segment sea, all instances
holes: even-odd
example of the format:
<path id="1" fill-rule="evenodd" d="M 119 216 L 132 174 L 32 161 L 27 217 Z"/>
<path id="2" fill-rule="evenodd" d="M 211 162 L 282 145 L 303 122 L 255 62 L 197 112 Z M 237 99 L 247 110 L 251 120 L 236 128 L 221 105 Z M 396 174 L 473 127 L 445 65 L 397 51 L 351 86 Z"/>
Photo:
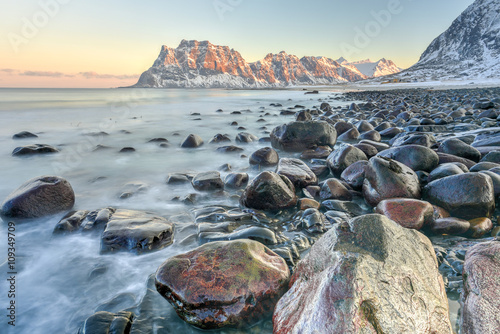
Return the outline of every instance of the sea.
<path id="1" fill-rule="evenodd" d="M 294 119 L 294 115 L 281 115 L 283 110 L 299 110 L 295 106 L 314 107 L 327 100 L 333 107 L 346 104 L 333 99 L 340 93 L 323 91 L 310 96 L 301 90 L 143 89 L 0 89 L 0 202 L 25 181 L 43 175 L 60 175 L 70 182 L 76 194 L 75 210 L 94 210 L 107 207 L 149 211 L 165 217 L 185 214 L 196 208 L 212 205 L 239 206 L 233 197 L 201 195 L 193 206 L 174 200 L 195 192 L 191 185 L 173 186 L 165 183 L 169 173 L 184 172 L 196 173 L 217 170 L 224 164 L 229 164 L 232 172 L 245 172 L 254 178 L 261 170 L 249 168 L 248 156 L 259 148 L 270 146 L 270 142 L 235 143 L 238 132 L 248 132 L 260 138 L 267 137 L 273 128 Z M 117 311 L 138 305 L 148 290 L 147 280 L 167 258 L 199 246 L 195 238 L 175 239 L 172 245 L 161 250 L 141 255 L 124 252 L 101 255 L 99 236 L 77 232 L 69 235 L 53 235 L 54 228 L 62 214 L 15 224 L 15 269 L 9 270 L 7 237 L 12 228 L 7 221 L 0 224 L 0 292 L 0 333 L 76 333 L 87 318 L 99 310 L 112 309 Z M 160 318 L 155 321 L 153 333 L 202 333 L 181 320 L 165 300 Z M 58 148 L 59 153 L 23 157 L 11 156 L 16 147 L 30 144 L 47 144 Z M 220 330 L 213 333 L 272 333 L 272 324 L 268 319 L 247 330 Z M 180 144 L 190 134 L 198 134 L 206 142 L 201 147 L 193 149 L 180 148 Z M 119 196 L 131 184 L 141 185 L 144 191 L 124 199 Z M 244 148 L 241 153 L 219 153 L 216 148 L 225 145 L 236 145 Z M 228 134 L 232 143 L 213 144 L 208 142 L 217 134 Z M 36 134 L 39 138 L 13 139 L 13 135 L 23 130 Z M 8 325 L 11 301 L 15 302 L 15 326 Z M 14 297 L 6 296 L 12 287 L 7 272 L 15 272 Z M 148 141 L 154 138 L 168 139 L 168 148 Z M 119 153 L 123 147 L 133 147 L 135 152 Z M 222 179 L 229 172 L 221 171 Z"/>

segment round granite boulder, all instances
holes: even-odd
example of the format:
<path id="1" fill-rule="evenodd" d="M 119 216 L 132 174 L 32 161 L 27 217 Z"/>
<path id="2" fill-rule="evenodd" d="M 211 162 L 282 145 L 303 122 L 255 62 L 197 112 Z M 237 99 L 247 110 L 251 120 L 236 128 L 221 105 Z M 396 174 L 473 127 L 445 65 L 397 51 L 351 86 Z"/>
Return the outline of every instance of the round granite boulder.
<path id="1" fill-rule="evenodd" d="M 249 240 L 233 240 L 207 243 L 187 253 L 168 258 L 156 271 L 155 283 L 157 291 L 170 302 L 179 316 L 191 325 L 204 329 L 214 329 L 227 326 L 232 327 L 245 327 L 253 324 L 264 317 L 271 315 L 278 300 L 285 293 L 290 274 L 288 267 L 284 259 L 257 241 Z"/>
<path id="2" fill-rule="evenodd" d="M 318 146 L 328 146 L 332 147 L 335 145 L 337 138 L 337 133 L 334 127 L 328 123 L 323 121 L 309 121 L 305 122 L 292 122 L 274 128 L 270 136 L 272 147 L 286 151 L 301 152 L 307 149 L 314 148 Z"/>
<path id="3" fill-rule="evenodd" d="M 494 185 L 490 176 L 482 173 L 466 173 L 445 177 L 431 182 L 423 189 L 423 199 L 446 210 L 454 217 L 465 219 L 472 219 L 480 217 L 491 217 L 495 207 Z"/>
<path id="4" fill-rule="evenodd" d="M 75 194 L 70 184 L 66 179 L 56 176 L 41 176 L 31 179 L 23 184 L 6 198 L 1 206 L 0 215 L 11 218 L 36 218 L 53 214 L 69 210 L 73 207 L 75 200 Z"/>
<path id="5" fill-rule="evenodd" d="M 297 197 L 295 193 L 295 188 L 291 181 L 286 176 L 275 174 L 277 173 L 265 171 L 259 174 L 246 188 L 240 198 L 240 204 L 245 207 L 262 210 L 275 211 L 291 207 L 297 204 Z"/>

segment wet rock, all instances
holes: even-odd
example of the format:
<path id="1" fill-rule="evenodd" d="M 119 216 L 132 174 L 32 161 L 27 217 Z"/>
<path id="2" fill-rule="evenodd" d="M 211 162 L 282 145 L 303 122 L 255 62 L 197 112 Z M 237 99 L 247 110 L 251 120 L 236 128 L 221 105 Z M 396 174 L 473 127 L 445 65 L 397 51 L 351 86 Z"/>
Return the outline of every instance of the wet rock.
<path id="1" fill-rule="evenodd" d="M 273 211 L 288 208 L 297 204 L 297 198 L 295 194 L 295 188 L 289 179 L 285 176 L 279 175 L 275 173 L 266 171 L 259 174 L 244 191 L 240 199 L 240 204 L 246 207 L 256 209 Z"/>
<path id="2" fill-rule="evenodd" d="M 56 176 L 40 176 L 27 181 L 17 189 L 7 196 L 1 206 L 0 215 L 9 218 L 18 218 L 22 219 L 29 218 L 37 218 L 70 210 L 73 206 L 75 201 L 75 194 L 70 184 L 66 179 Z"/>
<path id="3" fill-rule="evenodd" d="M 251 165 L 264 166 L 272 166 L 277 165 L 279 161 L 279 157 L 277 152 L 273 149 L 269 147 L 264 147 L 254 152 L 249 158 L 249 162 Z"/>
<path id="4" fill-rule="evenodd" d="M 356 162 L 363 160 L 368 160 L 364 152 L 357 148 L 348 144 L 344 144 L 337 149 L 333 151 L 327 159 L 328 166 L 332 174 L 336 176 L 340 176 L 345 169 Z"/>
<path id="5" fill-rule="evenodd" d="M 339 200 L 352 201 L 352 195 L 345 185 L 339 180 L 334 178 L 328 179 L 322 184 L 320 194 L 320 199 L 323 200 L 334 199 Z"/>
<path id="6" fill-rule="evenodd" d="M 224 182 L 224 186 L 225 188 L 234 189 L 238 189 L 246 187 L 248 183 L 249 179 L 249 177 L 247 173 L 229 173 L 225 178 Z"/>
<path id="7" fill-rule="evenodd" d="M 381 136 L 379 132 L 374 130 L 370 130 L 361 134 L 359 137 L 360 140 L 369 140 L 377 142 L 380 142 L 381 140 Z"/>
<path id="8" fill-rule="evenodd" d="M 197 174 L 191 181 L 193 188 L 198 191 L 211 191 L 220 190 L 224 188 L 224 184 L 220 177 L 220 173 L 216 171 L 208 171 L 210 172 L 205 172 Z"/>
<path id="9" fill-rule="evenodd" d="M 318 180 L 316 176 L 310 168 L 302 161 L 298 159 L 290 158 L 283 158 L 279 160 L 279 162 L 276 170 L 276 174 L 285 176 L 292 182 L 295 188 L 303 188 L 307 186 L 317 184 Z"/>
<path id="10" fill-rule="evenodd" d="M 309 122 L 292 122 L 274 128 L 270 136 L 272 147 L 287 151 L 301 152 L 307 149 L 314 148 L 318 146 L 327 146 L 332 147 L 335 145 L 337 138 L 337 134 L 335 128 L 327 122 L 307 121 Z"/>
<path id="11" fill-rule="evenodd" d="M 463 174 L 445 177 L 429 183 L 423 190 L 423 199 L 448 211 L 454 217 L 466 219 L 471 219 L 481 217 L 490 217 L 495 208 L 494 191 L 493 183 L 490 177 L 481 173 L 467 173 Z"/>
<path id="12" fill-rule="evenodd" d="M 445 177 L 450 176 L 461 174 L 468 172 L 468 170 L 466 166 L 460 163 L 444 163 L 435 168 L 429 175 L 427 179 L 428 183 Z M 458 165 L 462 165 L 467 170 L 465 170 Z"/>
<path id="13" fill-rule="evenodd" d="M 393 138 L 390 143 L 394 147 L 408 145 L 419 145 L 427 147 L 431 147 L 436 144 L 436 140 L 434 136 L 430 134 L 408 134 L 402 133 L 402 134 Z"/>
<path id="14" fill-rule="evenodd" d="M 267 228 L 258 226 L 246 226 L 233 230 L 228 224 L 209 224 L 211 225 L 215 225 L 216 230 L 208 230 L 205 225 L 209 225 L 205 223 L 199 226 L 198 240 L 201 244 L 218 241 L 224 241 L 248 239 L 257 241 L 267 246 L 276 245 L 278 242 L 276 235 L 273 231 Z"/>
<path id="15" fill-rule="evenodd" d="M 426 147 L 418 145 L 407 145 L 399 147 L 391 148 L 383 151 L 377 154 L 377 156 L 389 158 L 400 162 L 415 171 L 425 171 L 429 172 L 438 166 L 439 158 L 437 154 L 432 150 Z"/>
<path id="16" fill-rule="evenodd" d="M 404 227 L 417 230 L 420 230 L 423 226 L 432 222 L 434 218 L 434 208 L 430 203 L 414 199 L 395 198 L 397 199 L 390 199 L 381 201 L 377 206 L 375 210 L 378 213 L 384 215 Z"/>
<path id="17" fill-rule="evenodd" d="M 218 152 L 223 153 L 232 153 L 236 152 L 236 153 L 244 151 L 244 149 L 240 147 L 232 145 L 228 145 L 230 146 L 225 146 L 219 147 L 215 150 Z"/>
<path id="18" fill-rule="evenodd" d="M 235 327 L 244 327 L 252 324 L 271 313 L 276 303 L 285 291 L 290 274 L 285 260 L 259 242 L 248 240 L 236 240 L 236 241 L 208 243 L 187 253 L 175 256 L 164 262 L 158 269 L 156 273 L 155 282 L 158 292 L 170 302 L 179 316 L 191 325 L 205 329 L 221 328 L 226 326 Z"/>
<path id="19" fill-rule="evenodd" d="M 490 151 L 492 152 L 488 152 L 481 160 L 482 161 L 492 162 L 496 163 L 500 163 L 500 151 Z"/>
<path id="20" fill-rule="evenodd" d="M 476 164 L 474 161 L 467 159 L 448 154 L 439 152 L 437 152 L 439 159 L 439 164 L 449 163 L 452 162 L 456 162 L 464 164 L 467 168 L 471 168 Z"/>
<path id="21" fill-rule="evenodd" d="M 373 125 L 368 122 L 369 121 L 363 120 L 361 121 L 359 121 L 356 125 L 356 127 L 360 133 L 362 133 L 370 131 L 374 129 Z"/>
<path id="22" fill-rule="evenodd" d="M 112 215 L 107 223 L 101 238 L 101 253 L 121 251 L 125 250 L 140 254 L 144 252 L 148 252 L 164 248 L 173 243 L 174 225 L 166 219 L 146 212 L 121 209 L 117 209 Z"/>
<path id="23" fill-rule="evenodd" d="M 463 142 L 461 139 L 451 138 L 446 140 L 441 143 L 438 149 L 439 152 L 445 153 L 457 156 L 477 162 L 481 159 L 481 153 L 475 148 Z"/>
<path id="24" fill-rule="evenodd" d="M 309 198 L 302 198 L 298 200 L 298 206 L 299 210 L 305 210 L 311 208 L 315 209 L 319 209 L 320 205 L 320 203 L 313 199 Z"/>
<path id="25" fill-rule="evenodd" d="M 352 145 L 364 152 L 368 159 L 378 154 L 378 149 L 373 146 L 369 144 L 361 143 L 356 144 Z"/>
<path id="26" fill-rule="evenodd" d="M 354 125 L 353 124 L 342 121 L 337 121 L 334 126 L 336 130 L 338 136 L 340 136 L 351 129 L 355 129 Z M 359 137 L 359 130 L 358 132 L 356 128 L 356 131 L 358 134 Z"/>
<path id="27" fill-rule="evenodd" d="M 480 238 L 489 233 L 493 229 L 493 225 L 492 221 L 488 218 L 484 217 L 480 218 L 477 218 L 470 220 L 469 219 L 470 227 L 467 233 L 467 236 L 474 238 Z"/>
<path id="28" fill-rule="evenodd" d="M 314 149 L 310 149 L 303 151 L 300 157 L 302 159 L 324 159 L 328 157 L 331 154 L 332 150 L 329 146 L 318 146 L 318 147 Z"/>
<path id="29" fill-rule="evenodd" d="M 326 217 L 318 210 L 313 208 L 309 208 L 304 211 L 300 216 L 298 220 L 301 228 L 305 229 L 310 233 L 322 233 L 326 232 Z"/>
<path id="30" fill-rule="evenodd" d="M 204 143 L 202 138 L 199 136 L 195 134 L 191 134 L 181 143 L 181 147 L 184 148 L 196 148 L 200 146 Z"/>
<path id="31" fill-rule="evenodd" d="M 395 127 L 391 127 L 384 130 L 380 131 L 380 134 L 382 138 L 393 138 L 400 134 L 404 130 L 402 130 L 399 128 Z"/>
<path id="32" fill-rule="evenodd" d="M 132 323 L 134 319 L 134 314 L 130 312 L 126 311 L 121 311 L 117 313 L 112 313 L 103 311 L 99 311 L 94 314 L 86 319 L 82 327 L 78 333 L 81 334 L 105 334 L 109 333 L 118 334 L 129 334 Z"/>
<path id="33" fill-rule="evenodd" d="M 303 260 L 299 262 L 290 282 L 290 289 L 280 300 L 276 306 L 273 318 L 274 333 L 356 333 L 360 332 L 373 333 L 427 333 L 430 327 L 435 333 L 452 333 L 448 312 L 448 303 L 442 279 L 437 269 L 437 263 L 432 244 L 424 235 L 416 231 L 403 228 L 381 215 L 366 215 L 354 219 L 347 223 L 338 224 L 317 241 Z"/>
<path id="34" fill-rule="evenodd" d="M 350 215 L 355 216 L 365 215 L 365 214 L 369 213 L 368 210 L 365 210 L 357 204 L 353 202 L 348 201 L 332 200 L 326 200 L 321 203 L 321 208 L 325 210 L 332 211 L 338 211 L 350 214 Z"/>
<path id="35" fill-rule="evenodd" d="M 166 138 L 162 138 L 161 137 L 157 138 L 154 138 L 148 141 L 148 143 L 168 143 L 168 140 Z"/>
<path id="36" fill-rule="evenodd" d="M 32 144 L 34 145 L 29 145 L 18 147 L 15 148 L 12 153 L 13 156 L 17 156 L 32 155 L 41 154 L 56 153 L 60 151 L 56 148 L 52 146 L 45 144 Z"/>
<path id="37" fill-rule="evenodd" d="M 337 139 L 339 141 L 347 142 L 354 141 L 358 139 L 360 135 L 359 131 L 355 128 L 352 128 L 339 135 Z"/>
<path id="38" fill-rule="evenodd" d="M 238 133 L 235 139 L 237 143 L 249 143 L 254 141 L 258 141 L 258 137 L 254 135 L 247 132 L 242 132 Z"/>
<path id="39" fill-rule="evenodd" d="M 54 229 L 54 234 L 69 233 L 79 230 L 83 222 L 88 215 L 89 211 L 85 210 L 81 210 L 77 211 L 72 211 L 67 214 L 59 221 Z"/>
<path id="40" fill-rule="evenodd" d="M 495 198 L 498 198 L 500 195 L 500 175 L 496 173 L 489 170 L 485 171 L 482 171 L 478 172 L 487 175 L 491 178 L 493 183 L 494 191 Z"/>
<path id="41" fill-rule="evenodd" d="M 375 207 L 380 202 L 385 199 L 396 198 L 409 198 L 420 199 L 420 185 L 418 177 L 412 169 L 397 161 L 382 157 L 371 158 L 365 168 L 365 178 L 362 189 L 365 200 L 368 204 Z"/>
<path id="42" fill-rule="evenodd" d="M 479 162 L 470 168 L 470 172 L 474 172 L 485 171 L 489 170 L 493 168 L 497 168 L 500 167 L 500 164 L 495 163 L 491 162 Z"/>
<path id="43" fill-rule="evenodd" d="M 119 152 L 120 153 L 129 153 L 137 151 L 134 149 L 136 148 L 130 147 L 126 147 L 122 148 Z"/>
<path id="44" fill-rule="evenodd" d="M 352 164 L 343 171 L 341 175 L 341 179 L 351 186 L 352 188 L 357 189 L 361 189 L 364 181 L 365 175 L 365 167 L 369 162 L 365 160 L 361 160 Z"/>
<path id="45" fill-rule="evenodd" d="M 305 110 L 302 110 L 296 114 L 296 121 L 310 121 L 312 120 L 312 116 L 310 112 Z"/>
<path id="46" fill-rule="evenodd" d="M 429 226 L 431 231 L 436 234 L 456 235 L 460 235 L 464 234 L 469 230 L 470 224 L 467 220 L 462 219 L 453 217 L 449 217 L 447 218 L 443 218 L 434 220 Z"/>
<path id="47" fill-rule="evenodd" d="M 226 142 L 230 142 L 231 140 L 228 135 L 222 134 L 217 134 L 208 142 L 211 143 L 217 143 Z"/>
<path id="48" fill-rule="evenodd" d="M 181 184 L 190 183 L 195 174 L 190 173 L 169 173 L 166 182 L 168 184 Z"/>
<path id="49" fill-rule="evenodd" d="M 34 138 L 38 138 L 38 136 L 37 135 L 27 131 L 24 131 L 17 133 L 13 135 L 12 139 L 19 139 Z"/>
<path id="50" fill-rule="evenodd" d="M 497 240 L 478 244 L 472 247 L 466 254 L 463 272 L 464 272 L 464 288 L 461 297 L 462 306 L 461 313 L 461 332 L 465 334 L 480 333 L 498 333 L 500 330 L 500 319 L 499 315 L 500 305 L 500 242 Z"/>

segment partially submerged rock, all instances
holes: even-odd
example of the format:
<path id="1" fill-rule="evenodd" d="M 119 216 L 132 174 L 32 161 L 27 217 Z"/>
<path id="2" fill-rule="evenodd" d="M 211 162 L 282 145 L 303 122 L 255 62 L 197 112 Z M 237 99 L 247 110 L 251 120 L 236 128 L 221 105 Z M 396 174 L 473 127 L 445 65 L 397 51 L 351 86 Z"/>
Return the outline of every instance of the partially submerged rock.
<path id="1" fill-rule="evenodd" d="M 337 138 L 337 132 L 333 126 L 326 122 L 320 121 L 308 121 L 306 122 L 292 122 L 274 128 L 270 136 L 272 147 L 287 151 L 294 151 L 299 152 L 319 146 L 327 146 L 332 147 L 335 145 Z"/>
<path id="2" fill-rule="evenodd" d="M 285 291 L 290 274 L 285 261 L 278 255 L 260 243 L 252 240 L 235 240 L 237 241 L 214 242 L 203 245 L 187 253 L 175 256 L 164 262 L 158 269 L 156 273 L 156 287 L 159 293 L 168 300 L 182 319 L 194 326 L 205 329 L 221 328 L 226 326 L 235 327 L 241 327 L 252 325 L 256 321 L 272 313 L 275 304 Z"/>
<path id="3" fill-rule="evenodd" d="M 259 174 L 244 191 L 240 199 L 241 205 L 250 208 L 275 211 L 291 207 L 297 204 L 297 198 L 295 192 L 295 188 L 289 179 L 285 176 L 281 176 L 275 173 L 266 171 Z"/>

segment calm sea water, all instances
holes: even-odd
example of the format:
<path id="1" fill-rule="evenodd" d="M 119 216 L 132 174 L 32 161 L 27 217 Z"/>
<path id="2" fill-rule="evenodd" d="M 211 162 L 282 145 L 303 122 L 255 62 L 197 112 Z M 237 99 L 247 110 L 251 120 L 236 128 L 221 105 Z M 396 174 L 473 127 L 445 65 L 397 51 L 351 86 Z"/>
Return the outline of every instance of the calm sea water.
<path id="1" fill-rule="evenodd" d="M 245 171 L 254 177 L 258 171 L 248 169 L 248 159 L 237 154 L 216 153 L 215 148 L 222 145 L 207 144 L 216 133 L 228 134 L 233 140 L 240 130 L 229 124 L 234 121 L 256 136 L 263 137 L 276 126 L 292 120 L 294 116 L 279 116 L 280 110 L 300 104 L 309 107 L 319 104 L 318 99 L 328 98 L 332 93 L 321 92 L 317 95 L 306 95 L 301 91 L 164 90 L 116 89 L 0 89 L 0 201 L 27 180 L 40 175 L 59 175 L 69 180 L 76 193 L 76 209 L 92 210 L 108 206 L 151 211 L 168 217 L 189 210 L 183 205 L 170 200 L 176 196 L 183 196 L 194 191 L 190 186 L 172 187 L 164 183 L 168 173 L 188 171 L 199 172 L 215 170 L 224 163 L 231 164 L 233 171 Z M 195 243 L 180 243 L 178 237 L 172 246 L 157 252 L 139 256 L 126 253 L 99 255 L 99 237 L 77 233 L 69 236 L 53 237 L 52 232 L 61 215 L 27 223 L 18 223 L 16 227 L 17 284 L 16 289 L 16 328 L 8 327 L 5 315 L 8 301 L 6 279 L 6 224 L 0 224 L 0 243 L 1 307 L 0 333 L 75 333 L 84 320 L 97 310 L 99 306 L 120 294 L 129 294 L 130 306 L 139 302 L 146 291 L 146 281 L 162 262 L 169 257 L 196 247 Z M 16 146 L 36 143 L 53 145 L 61 150 L 59 154 L 18 158 L 10 155 Z M 180 320 L 168 303 L 165 307 L 164 322 L 169 328 L 157 328 L 157 332 L 193 333 L 197 331 Z M 125 200 L 118 199 L 121 191 L 127 182 L 141 182 L 148 186 L 147 191 Z M 190 133 L 199 134 L 206 144 L 197 149 L 180 149 L 179 144 Z M 198 206 L 214 204 L 238 205 L 228 200 L 207 197 Z M 38 138 L 13 140 L 12 135 L 21 131 L 28 131 L 38 134 Z M 259 148 L 268 145 L 264 143 L 236 144 L 243 147 L 247 156 Z M 158 137 L 168 138 L 170 145 L 167 149 L 146 141 Z M 248 331 L 271 333 L 268 324 Z M 134 147 L 137 152 L 126 154 L 117 152 L 124 147 Z M 89 274 L 97 268 L 106 268 L 96 278 Z M 96 145 L 105 145 L 108 149 L 94 151 Z M 283 108 L 271 107 L 270 103 L 281 103 Z M 256 121 L 267 113 L 264 123 Z M 242 114 L 230 114 L 239 110 Z"/>

